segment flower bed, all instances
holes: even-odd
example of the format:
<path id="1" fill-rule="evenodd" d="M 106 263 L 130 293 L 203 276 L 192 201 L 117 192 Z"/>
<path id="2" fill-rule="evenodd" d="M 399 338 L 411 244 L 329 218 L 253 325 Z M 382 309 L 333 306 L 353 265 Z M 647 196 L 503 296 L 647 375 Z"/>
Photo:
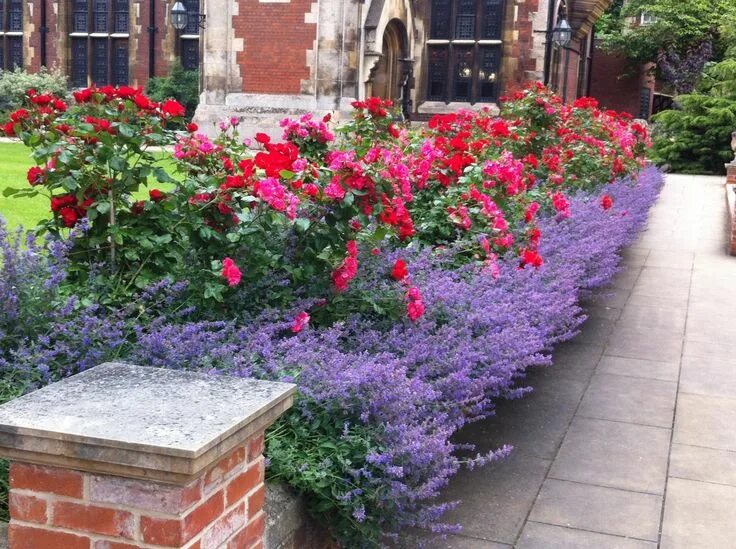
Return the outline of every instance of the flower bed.
<path id="1" fill-rule="evenodd" d="M 191 130 L 179 135 L 175 154 L 180 168 L 175 190 L 141 202 L 130 199 L 150 174 L 170 183 L 172 176 L 152 167 L 146 149 L 170 136 L 167 125 L 179 115 L 174 105 L 154 105 L 135 90 L 93 90 L 79 98 L 82 105 L 68 109 L 32 92 L 28 109 L 7 128 L 34 148 L 39 167 L 29 173 L 30 188 L 16 194 L 48 193 L 55 215 L 43 227 L 61 239 L 51 241 L 48 254 L 32 244 L 13 247 L 3 234 L 1 294 L 10 306 L 0 313 L 0 365 L 16 394 L 113 358 L 160 366 L 295 381 L 301 388 L 297 406 L 267 434 L 268 474 L 301 490 L 315 515 L 328 518 L 333 534 L 348 547 L 371 546 L 412 526 L 449 530 L 440 518 L 449 505 L 436 503 L 437 494 L 461 465 L 480 466 L 509 454 L 509 447 L 481 456 L 452 444 L 452 435 L 465 424 L 490 415 L 498 398 L 517 398 L 531 390 L 522 383 L 527 367 L 548 364 L 552 345 L 573 336 L 584 317 L 578 305 L 582 293 L 604 285 L 618 269 L 618 250 L 636 236 L 662 183 L 658 171 L 641 170 L 647 131 L 615 113 L 599 111 L 591 99 L 569 107 L 542 87 L 532 86 L 504 102 L 500 119 L 485 113 L 461 113 L 433 118 L 427 130 L 411 131 L 394 122 L 388 105 L 375 98 L 356 104 L 356 118 L 333 133 L 325 120 L 286 121 L 284 144 L 256 135 L 257 154 L 249 153 L 237 132 L 238 120 L 224 122 L 221 136 L 213 142 Z"/>

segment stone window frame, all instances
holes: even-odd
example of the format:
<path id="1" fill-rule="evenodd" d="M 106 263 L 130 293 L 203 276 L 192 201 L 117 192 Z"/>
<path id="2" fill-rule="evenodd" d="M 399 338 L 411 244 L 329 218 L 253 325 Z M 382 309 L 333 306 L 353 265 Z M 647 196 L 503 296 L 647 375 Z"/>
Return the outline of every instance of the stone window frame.
<path id="1" fill-rule="evenodd" d="M 471 103 L 492 103 L 497 101 L 501 89 L 500 80 L 501 61 L 504 43 L 502 39 L 506 0 L 433 0 L 430 5 L 429 36 L 426 42 L 428 66 L 426 99 L 430 101 Z"/>
<path id="2" fill-rule="evenodd" d="M 12 70 L 17 67 L 23 68 L 24 57 L 23 52 L 24 48 L 23 43 L 23 23 L 24 15 L 23 11 L 24 7 L 22 0 L 0 0 L 0 70 Z"/>
<path id="3" fill-rule="evenodd" d="M 69 54 L 69 67 L 70 83 L 72 87 L 84 87 L 94 84 L 99 86 L 106 85 L 123 85 L 128 83 L 130 70 L 129 51 L 130 8 L 131 4 L 130 0 L 69 0 L 70 7 L 68 20 Z M 100 10 L 100 6 L 105 6 L 105 10 Z"/>

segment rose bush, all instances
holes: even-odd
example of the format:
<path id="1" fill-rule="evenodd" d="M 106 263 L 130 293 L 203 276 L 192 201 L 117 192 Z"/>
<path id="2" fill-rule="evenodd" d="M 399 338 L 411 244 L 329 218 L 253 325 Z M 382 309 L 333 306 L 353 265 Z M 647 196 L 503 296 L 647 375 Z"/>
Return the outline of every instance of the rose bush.
<path id="1" fill-rule="evenodd" d="M 436 502 L 440 491 L 461 465 L 477 466 L 505 456 L 509 447 L 476 457 L 453 444 L 451 436 L 468 423 L 491 415 L 497 399 L 523 397 L 525 369 L 550 363 L 550 347 L 573 336 L 584 317 L 578 301 L 585 292 L 605 284 L 617 270 L 617 250 L 629 242 L 643 223 L 662 182 L 658 171 L 642 170 L 648 137 L 644 128 L 615 113 L 599 110 L 591 98 L 569 106 L 536 84 L 504 100 L 499 117 L 485 111 L 436 116 L 421 130 L 400 125 L 389 102 L 374 98 L 354 103 L 354 119 L 333 129 L 329 117 L 284 120 L 281 143 L 259 133 L 252 140 L 239 134 L 239 119 L 224 120 L 215 139 L 204 136 L 194 124 L 174 133 L 168 125 L 182 113 L 177 103 L 153 103 L 138 90 L 119 88 L 81 90 L 74 107 L 34 92 L 4 131 L 22 136 L 39 163 L 29 170 L 27 188 L 14 194 L 47 193 L 54 216 L 43 224 L 51 254 L 18 245 L 2 246 L 0 291 L 13 306 L 0 319 L 0 370 L 22 392 L 80 371 L 105 358 L 125 359 L 143 364 L 298 382 L 298 405 L 267 434 L 268 475 L 299 488 L 318 517 L 327 517 L 333 533 L 347 547 L 375 546 L 412 526 L 451 531 L 440 519 L 449 505 Z M 150 152 L 151 145 L 175 143 L 168 174 Z M 146 200 L 139 195 L 152 179 L 169 186 L 150 188 Z"/>

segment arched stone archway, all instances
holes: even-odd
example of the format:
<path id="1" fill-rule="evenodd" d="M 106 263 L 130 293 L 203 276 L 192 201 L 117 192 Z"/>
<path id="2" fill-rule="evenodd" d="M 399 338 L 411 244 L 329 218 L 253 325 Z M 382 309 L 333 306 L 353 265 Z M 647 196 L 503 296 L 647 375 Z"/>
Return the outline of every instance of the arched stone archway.
<path id="1" fill-rule="evenodd" d="M 406 80 L 408 48 L 408 38 L 404 24 L 399 19 L 392 19 L 384 29 L 382 41 L 381 55 L 371 75 L 371 95 L 398 102 L 402 100 Z"/>

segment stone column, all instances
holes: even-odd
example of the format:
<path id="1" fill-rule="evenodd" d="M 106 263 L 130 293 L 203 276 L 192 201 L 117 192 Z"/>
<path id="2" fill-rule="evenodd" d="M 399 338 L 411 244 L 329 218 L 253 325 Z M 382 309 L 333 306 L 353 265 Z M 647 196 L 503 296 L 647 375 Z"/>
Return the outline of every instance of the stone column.
<path id="1" fill-rule="evenodd" d="M 291 406 L 295 385 L 108 363 L 54 384 L 0 406 L 0 455 L 11 459 L 9 549 L 131 549 L 135 548 L 240 549 L 263 548 L 262 539 L 265 524 L 263 436 L 265 429 Z"/>

